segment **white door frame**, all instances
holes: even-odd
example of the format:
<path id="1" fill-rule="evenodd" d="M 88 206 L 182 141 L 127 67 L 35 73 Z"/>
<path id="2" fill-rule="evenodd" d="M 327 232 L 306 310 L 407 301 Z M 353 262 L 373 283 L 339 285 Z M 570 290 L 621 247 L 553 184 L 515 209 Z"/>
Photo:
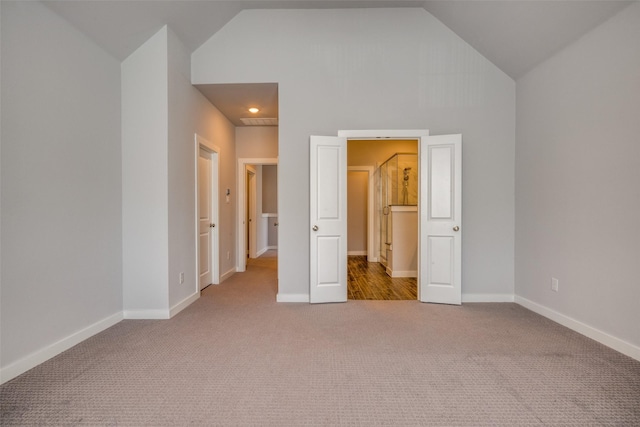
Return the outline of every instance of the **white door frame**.
<path id="1" fill-rule="evenodd" d="M 278 158 L 238 158 L 237 177 L 237 182 L 236 186 L 239 197 L 237 197 L 237 220 L 236 229 L 237 233 L 236 240 L 237 251 L 236 254 L 236 272 L 242 272 L 246 271 L 246 255 L 247 251 L 246 244 L 246 240 L 245 219 L 247 214 L 245 197 L 241 195 L 246 193 L 246 165 L 278 165 Z"/>
<path id="2" fill-rule="evenodd" d="M 220 148 L 205 139 L 196 133 L 194 136 L 195 146 L 194 166 L 195 176 L 195 251 L 196 255 L 195 260 L 195 276 L 197 279 L 200 275 L 199 262 L 199 245 L 198 190 L 198 160 L 200 153 L 200 149 L 211 153 L 211 178 L 212 182 L 210 187 L 211 193 L 211 221 L 218 226 L 212 229 L 210 256 L 211 256 L 212 284 L 220 284 L 219 259 L 219 162 Z M 196 280 L 196 292 L 200 292 L 199 280 Z"/>
<path id="3" fill-rule="evenodd" d="M 362 172 L 368 172 L 368 189 L 367 212 L 367 262 L 377 262 L 378 260 L 375 255 L 374 212 L 374 195 L 375 191 L 374 182 L 374 166 L 348 166 L 347 171 Z"/>
<path id="4" fill-rule="evenodd" d="M 351 139 L 418 139 L 418 158 L 420 158 L 420 154 L 422 147 L 421 141 L 423 137 L 429 137 L 429 129 L 415 129 L 411 130 L 338 130 L 338 136 L 347 138 L 347 141 Z M 417 282 L 418 294 L 418 301 L 420 297 L 421 275 L 419 261 L 418 266 Z M 418 218 L 421 218 L 421 206 L 423 202 L 419 196 L 418 201 Z M 418 260 L 421 259 L 421 246 L 418 242 Z M 418 236 L 421 236 L 421 222 L 419 219 L 418 224 Z M 420 186 L 420 182 L 418 182 L 418 186 Z"/>

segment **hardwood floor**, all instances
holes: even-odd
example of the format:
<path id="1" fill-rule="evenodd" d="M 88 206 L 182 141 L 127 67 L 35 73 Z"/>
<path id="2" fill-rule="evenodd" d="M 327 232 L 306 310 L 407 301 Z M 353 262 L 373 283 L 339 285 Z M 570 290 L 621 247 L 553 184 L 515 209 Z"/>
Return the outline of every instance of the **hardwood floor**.
<path id="1" fill-rule="evenodd" d="M 348 256 L 348 299 L 355 300 L 417 300 L 417 278 L 392 278 L 387 275 L 383 266 L 379 262 L 371 263 L 367 261 L 366 256 Z"/>

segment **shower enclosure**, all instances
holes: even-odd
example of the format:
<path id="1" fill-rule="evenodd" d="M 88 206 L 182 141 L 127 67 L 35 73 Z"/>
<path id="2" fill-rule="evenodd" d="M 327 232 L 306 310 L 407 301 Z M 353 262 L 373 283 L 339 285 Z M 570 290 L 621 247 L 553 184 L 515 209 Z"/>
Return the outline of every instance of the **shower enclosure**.
<path id="1" fill-rule="evenodd" d="M 386 268 L 387 273 L 393 277 L 415 277 L 417 273 L 417 215 L 418 193 L 418 158 L 416 153 L 396 153 L 380 165 L 376 173 L 376 194 L 378 237 L 378 259 Z"/>

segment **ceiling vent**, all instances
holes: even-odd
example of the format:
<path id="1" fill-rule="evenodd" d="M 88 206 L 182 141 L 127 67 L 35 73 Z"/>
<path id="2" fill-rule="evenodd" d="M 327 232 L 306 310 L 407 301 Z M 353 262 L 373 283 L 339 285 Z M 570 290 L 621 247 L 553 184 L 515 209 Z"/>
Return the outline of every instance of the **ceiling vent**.
<path id="1" fill-rule="evenodd" d="M 240 118 L 241 122 L 246 126 L 277 126 L 278 124 L 278 119 L 276 118 Z"/>

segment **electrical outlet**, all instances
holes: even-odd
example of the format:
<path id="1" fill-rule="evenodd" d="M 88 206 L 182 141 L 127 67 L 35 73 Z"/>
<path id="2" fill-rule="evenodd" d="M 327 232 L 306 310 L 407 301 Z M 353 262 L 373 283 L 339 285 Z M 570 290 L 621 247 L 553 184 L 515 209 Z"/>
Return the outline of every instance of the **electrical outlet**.
<path id="1" fill-rule="evenodd" d="M 184 272 L 180 272 L 179 277 L 180 284 L 183 284 L 184 282 Z"/>
<path id="2" fill-rule="evenodd" d="M 551 290 L 557 292 L 558 292 L 559 287 L 559 283 L 557 278 L 552 278 L 551 283 Z"/>

